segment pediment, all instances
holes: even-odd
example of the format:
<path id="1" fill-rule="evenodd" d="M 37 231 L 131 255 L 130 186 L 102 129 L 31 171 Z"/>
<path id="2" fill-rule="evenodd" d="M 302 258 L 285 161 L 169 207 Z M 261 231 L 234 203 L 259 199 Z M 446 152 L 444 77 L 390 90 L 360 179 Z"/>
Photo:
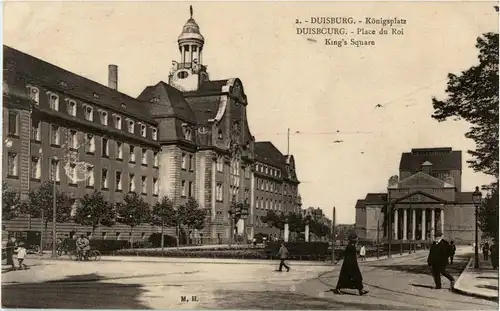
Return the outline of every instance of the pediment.
<path id="1" fill-rule="evenodd" d="M 455 188 L 455 186 L 451 184 L 439 179 L 427 174 L 423 172 L 418 172 L 400 181 L 396 184 L 394 184 L 388 187 L 389 189 L 412 188 Z"/>
<path id="2" fill-rule="evenodd" d="M 435 203 L 444 203 L 444 200 L 442 199 L 426 193 L 422 192 L 418 191 L 420 192 L 411 193 L 408 195 L 404 197 L 397 200 L 397 204 L 426 203 L 430 204 Z"/>

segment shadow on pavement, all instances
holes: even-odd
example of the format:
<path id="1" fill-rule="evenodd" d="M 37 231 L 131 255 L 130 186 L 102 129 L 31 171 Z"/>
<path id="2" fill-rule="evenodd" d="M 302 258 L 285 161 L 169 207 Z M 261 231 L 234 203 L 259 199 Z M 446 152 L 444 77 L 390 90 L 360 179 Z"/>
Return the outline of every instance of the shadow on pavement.
<path id="1" fill-rule="evenodd" d="M 490 285 L 477 285 L 476 287 L 480 288 L 484 288 L 492 290 L 498 291 L 499 287 L 498 286 Z"/>
<path id="2" fill-rule="evenodd" d="M 141 294 L 145 292 L 140 284 L 103 283 L 98 281 L 105 280 L 105 278 L 95 274 L 82 275 L 72 276 L 56 281 L 37 283 L 30 283 L 7 285 L 2 286 L 2 308 L 62 308 L 73 309 L 77 308 L 86 309 L 147 309 L 148 307 L 142 304 L 138 298 Z"/>
<path id="3" fill-rule="evenodd" d="M 359 302 L 343 302 L 325 298 L 309 296 L 291 292 L 280 292 L 240 291 L 221 291 L 215 291 L 215 297 L 221 297 L 215 299 L 213 306 L 200 306 L 200 309 L 211 309 L 215 308 L 220 309 L 229 309 L 276 310 L 330 310 L 334 309 L 341 310 L 377 310 L 398 310 L 400 307 L 381 304 L 371 304 Z M 355 297 L 353 301 L 357 300 Z"/>
<path id="4" fill-rule="evenodd" d="M 373 265 L 370 267 L 374 267 L 389 270 L 405 272 L 413 274 L 431 274 L 430 267 L 426 264 L 393 264 L 391 265 Z M 467 263 L 466 261 L 467 257 L 456 256 L 456 262 L 446 267 L 446 270 L 450 273 L 454 275 L 460 275 L 465 267 Z"/>
<path id="5" fill-rule="evenodd" d="M 434 286 L 419 284 L 410 284 L 411 286 L 424 288 L 433 289 L 434 289 Z"/>

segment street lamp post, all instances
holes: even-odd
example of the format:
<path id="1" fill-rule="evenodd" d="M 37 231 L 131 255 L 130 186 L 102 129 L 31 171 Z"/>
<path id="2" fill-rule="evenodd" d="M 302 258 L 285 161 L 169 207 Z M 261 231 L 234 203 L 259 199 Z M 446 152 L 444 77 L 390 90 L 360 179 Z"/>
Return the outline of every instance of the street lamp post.
<path id="1" fill-rule="evenodd" d="M 52 223 L 52 253 L 51 257 L 53 258 L 57 257 L 57 253 L 56 249 L 57 247 L 56 242 L 57 244 L 56 221 L 57 204 L 56 199 L 56 173 L 55 168 L 52 174 L 53 188 L 53 194 L 52 192 L 53 200 L 53 204 L 52 208 L 53 208 L 52 214 L 53 212 Z M 52 164 L 55 165 L 55 162 Z M 56 160 L 51 160 L 54 161 Z"/>
<path id="2" fill-rule="evenodd" d="M 478 239 L 478 209 L 481 203 L 482 199 L 482 194 L 479 190 L 479 186 L 476 186 L 475 190 L 472 195 L 472 199 L 475 207 L 475 243 L 474 254 L 475 262 L 474 266 L 476 269 L 479 268 L 479 264 Z"/>

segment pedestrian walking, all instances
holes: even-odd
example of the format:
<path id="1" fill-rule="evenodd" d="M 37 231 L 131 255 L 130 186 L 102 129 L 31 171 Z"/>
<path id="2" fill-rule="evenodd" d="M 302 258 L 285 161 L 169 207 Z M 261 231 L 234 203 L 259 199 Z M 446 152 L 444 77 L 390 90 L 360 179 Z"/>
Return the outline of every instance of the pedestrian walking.
<path id="1" fill-rule="evenodd" d="M 336 287 L 333 291 L 336 294 L 342 294 L 341 289 L 357 289 L 360 296 L 369 292 L 363 289 L 362 276 L 357 260 L 357 254 L 356 250 L 357 236 L 355 233 L 351 233 L 348 238 L 349 242 L 344 251 L 343 257 L 343 261 L 338 281 Z"/>
<path id="2" fill-rule="evenodd" d="M 14 252 L 17 246 L 16 238 L 13 236 L 11 236 L 6 245 L 6 251 L 7 261 L 7 265 L 11 265 L 13 271 L 14 270 L 16 269 L 13 257 L 14 256 Z"/>
<path id="3" fill-rule="evenodd" d="M 493 269 L 498 269 L 499 252 L 498 247 L 497 239 L 495 237 L 492 242 L 492 244 L 490 248 L 490 254 L 491 262 Z"/>
<path id="4" fill-rule="evenodd" d="M 17 248 L 16 249 L 17 257 L 20 271 L 22 268 L 27 269 L 27 265 L 23 263 L 26 256 L 27 250 L 26 250 L 24 242 L 20 242 Z"/>
<path id="5" fill-rule="evenodd" d="M 490 246 L 488 242 L 485 242 L 482 249 L 483 253 L 483 259 L 486 261 L 488 261 L 488 257 L 490 248 Z"/>
<path id="6" fill-rule="evenodd" d="M 446 266 L 451 253 L 451 249 L 450 245 L 447 241 L 443 239 L 442 233 L 437 231 L 435 234 L 435 240 L 431 246 L 427 262 L 431 269 L 435 284 L 435 289 L 441 289 L 441 275 L 445 276 L 446 278 L 450 280 L 451 286 L 452 288 L 454 284 L 454 278 L 446 270 Z"/>
<path id="7" fill-rule="evenodd" d="M 453 263 L 454 256 L 456 252 L 456 244 L 455 246 L 454 241 L 450 241 L 450 249 L 451 247 L 450 253 L 450 264 L 454 264 Z"/>
<path id="8" fill-rule="evenodd" d="M 290 267 L 287 265 L 286 265 L 285 261 L 288 257 L 289 253 L 288 249 L 286 247 L 284 241 L 283 243 L 282 241 L 281 246 L 278 252 L 278 256 L 280 257 L 280 263 L 278 271 L 281 272 L 282 272 L 282 268 L 285 267 L 289 273 Z"/>
<path id="9" fill-rule="evenodd" d="M 361 245 L 360 251 L 359 253 L 360 259 L 361 261 L 365 261 L 366 259 L 366 249 L 364 245 Z"/>

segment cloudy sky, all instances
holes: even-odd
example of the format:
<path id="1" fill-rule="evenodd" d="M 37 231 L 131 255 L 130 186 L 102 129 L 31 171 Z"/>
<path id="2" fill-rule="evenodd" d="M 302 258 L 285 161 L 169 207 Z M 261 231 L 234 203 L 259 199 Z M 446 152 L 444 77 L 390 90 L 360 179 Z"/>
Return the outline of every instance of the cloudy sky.
<path id="1" fill-rule="evenodd" d="M 176 39 L 189 16 L 189 3 L 194 5 L 194 16 L 206 40 L 203 59 L 213 80 L 234 77 L 242 79 L 249 102 L 248 109 L 250 129 L 258 141 L 271 140 L 284 154 L 287 149 L 287 127 L 291 130 L 290 151 L 295 155 L 304 207 L 319 206 L 330 216 L 333 205 L 337 207 L 337 220 L 341 223 L 354 223 L 354 203 L 368 192 L 383 192 L 391 175 L 398 174 L 400 154 L 413 148 L 449 146 L 461 150 L 474 148 L 473 142 L 463 137 L 469 126 L 466 122 L 448 121 L 440 124 L 432 119 L 431 96 L 443 97 L 448 72 L 458 73 L 477 62 L 476 38 L 483 32 L 498 31 L 498 15 L 493 8 L 494 2 L 379 2 L 252 2 L 82 2 L 4 3 L 4 43 L 20 50 L 106 85 L 108 64 L 117 64 L 119 68 L 119 90 L 136 97 L 145 86 L 155 84 L 160 80 L 167 81 L 172 60 L 180 60 Z M 357 37 L 358 40 L 375 40 L 375 46 L 339 48 L 323 45 L 324 37 L 297 35 L 294 22 L 322 16 L 351 16 L 359 21 L 366 17 L 383 18 L 403 18 L 407 20 L 402 36 Z M 490 180 L 485 176 L 474 172 L 464 165 L 462 190 L 467 191 Z M 359 25 L 349 25 L 349 31 L 355 31 Z M 464 162 L 470 157 L 464 152 Z"/>

